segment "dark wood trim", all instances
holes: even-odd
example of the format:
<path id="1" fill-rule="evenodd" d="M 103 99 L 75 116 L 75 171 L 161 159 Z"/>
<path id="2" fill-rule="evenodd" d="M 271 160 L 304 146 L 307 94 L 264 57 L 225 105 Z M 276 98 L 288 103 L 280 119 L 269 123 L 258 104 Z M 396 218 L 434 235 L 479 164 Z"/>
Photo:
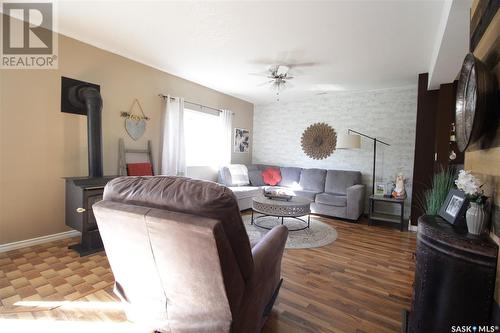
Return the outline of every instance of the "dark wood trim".
<path id="1" fill-rule="evenodd" d="M 441 111 L 449 111 L 447 112 L 436 112 L 436 125 L 437 129 L 436 134 L 435 149 L 436 155 L 436 166 L 444 167 L 449 163 L 450 141 L 450 136 L 452 128 L 453 116 L 453 112 L 455 108 L 455 90 L 453 84 L 442 84 L 440 87 L 438 101 L 438 109 Z"/>
<path id="2" fill-rule="evenodd" d="M 455 121 L 456 93 L 457 83 L 456 80 L 455 82 L 441 85 L 439 91 L 436 118 L 436 132 L 435 151 L 437 155 L 435 163 L 435 170 L 448 167 L 450 165 L 464 164 L 464 154 L 458 150 L 457 144 L 451 144 L 450 139 L 452 125 Z M 450 146 L 451 145 L 457 157 L 454 161 L 449 160 Z"/>
<path id="3" fill-rule="evenodd" d="M 419 217 L 424 214 L 422 206 L 425 191 L 430 187 L 432 177 L 434 170 L 434 152 L 436 136 L 436 118 L 439 90 L 427 90 L 428 84 L 428 73 L 419 74 L 418 83 L 417 114 L 414 161 L 412 196 L 411 213 L 411 221 L 412 225 L 416 225 Z"/>
<path id="4" fill-rule="evenodd" d="M 484 33 L 495 15 L 497 11 L 500 6 L 500 0 L 482 0 L 484 1 L 479 1 L 478 6 L 471 20 L 470 31 L 470 52 L 474 52 L 475 49 L 479 43 Z"/>

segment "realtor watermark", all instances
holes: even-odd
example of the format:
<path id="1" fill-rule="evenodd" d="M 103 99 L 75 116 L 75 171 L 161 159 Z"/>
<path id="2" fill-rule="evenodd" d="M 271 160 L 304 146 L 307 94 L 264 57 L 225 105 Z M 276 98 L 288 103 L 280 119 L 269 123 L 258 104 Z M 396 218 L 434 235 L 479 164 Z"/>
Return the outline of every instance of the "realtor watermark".
<path id="1" fill-rule="evenodd" d="M 54 4 L 50 2 L 2 2 L 2 8 L 1 59 L 0 67 L 3 69 L 57 69 L 58 65 L 58 45 L 57 34 L 54 33 L 55 25 Z"/>
<path id="2" fill-rule="evenodd" d="M 492 333 L 497 332 L 499 331 L 499 327 L 495 325 L 457 325 L 455 326 L 451 326 L 451 328 L 450 332 L 455 333 L 459 332 L 462 333 L 467 333 L 465 332 L 474 333 Z"/>

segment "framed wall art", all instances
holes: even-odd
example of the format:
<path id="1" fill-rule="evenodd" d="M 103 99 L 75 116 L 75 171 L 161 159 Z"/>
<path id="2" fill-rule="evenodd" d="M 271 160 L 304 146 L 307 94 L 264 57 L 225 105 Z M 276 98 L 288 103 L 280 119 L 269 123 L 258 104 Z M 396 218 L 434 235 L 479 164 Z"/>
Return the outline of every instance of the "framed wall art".
<path id="1" fill-rule="evenodd" d="M 235 128 L 234 131 L 234 152 L 239 153 L 245 153 L 249 152 L 250 139 L 249 134 L 249 130 L 239 128 Z"/>

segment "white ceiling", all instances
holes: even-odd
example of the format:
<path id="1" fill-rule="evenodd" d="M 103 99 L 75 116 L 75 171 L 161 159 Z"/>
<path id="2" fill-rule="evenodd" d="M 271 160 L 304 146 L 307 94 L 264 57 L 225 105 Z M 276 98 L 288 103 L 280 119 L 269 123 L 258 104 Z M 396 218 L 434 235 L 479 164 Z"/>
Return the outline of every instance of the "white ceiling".
<path id="1" fill-rule="evenodd" d="M 282 93 L 281 100 L 292 99 L 314 94 L 321 90 L 360 90 L 415 85 L 419 73 L 428 72 L 439 29 L 444 1 L 400 1 L 360 1 L 228 2 L 149 2 L 139 1 L 125 2 L 109 1 L 93 2 L 75 1 L 58 3 L 58 29 L 61 33 L 228 94 L 259 104 L 275 101 L 274 93 L 266 86 L 258 86 L 267 79 L 251 74 L 262 72 L 272 63 L 306 63 L 310 65 L 294 69 L 293 88 Z"/>
<path id="2" fill-rule="evenodd" d="M 472 0 L 457 0 L 445 2 L 442 12 L 441 25 L 437 34 L 440 38 L 437 38 L 429 71 L 429 76 L 428 89 L 438 89 L 440 84 L 452 82 L 457 77 L 464 58 L 468 52 L 469 44 L 470 16 L 470 9 L 472 4 Z"/>

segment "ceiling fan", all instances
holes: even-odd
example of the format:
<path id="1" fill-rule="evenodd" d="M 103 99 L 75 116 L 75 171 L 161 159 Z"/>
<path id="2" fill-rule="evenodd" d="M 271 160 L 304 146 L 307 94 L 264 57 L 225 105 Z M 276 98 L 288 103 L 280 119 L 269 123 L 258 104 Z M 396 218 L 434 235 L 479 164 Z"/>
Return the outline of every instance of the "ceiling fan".
<path id="1" fill-rule="evenodd" d="M 278 65 L 273 65 L 268 68 L 268 72 L 266 75 L 270 80 L 260 85 L 270 85 L 270 89 L 276 90 L 277 100 L 279 102 L 279 97 L 280 91 L 288 87 L 291 87 L 289 80 L 293 79 L 294 77 L 290 75 L 289 70 L 290 72 L 291 66 L 287 65 L 283 65 L 277 64 Z"/>

